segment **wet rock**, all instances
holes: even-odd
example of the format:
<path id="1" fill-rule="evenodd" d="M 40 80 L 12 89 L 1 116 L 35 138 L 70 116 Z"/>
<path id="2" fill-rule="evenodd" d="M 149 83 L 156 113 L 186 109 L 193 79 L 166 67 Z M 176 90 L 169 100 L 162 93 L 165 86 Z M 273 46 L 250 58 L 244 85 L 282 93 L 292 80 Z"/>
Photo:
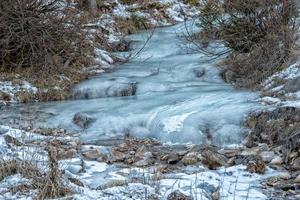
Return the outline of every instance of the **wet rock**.
<path id="1" fill-rule="evenodd" d="M 102 155 L 99 149 L 92 149 L 94 150 L 90 150 L 83 153 L 82 154 L 84 157 L 90 160 L 95 160 L 102 156 Z"/>
<path id="2" fill-rule="evenodd" d="M 187 154 L 182 158 L 181 162 L 182 161 L 184 165 L 193 165 L 199 162 L 201 157 L 201 155 L 200 155 L 196 152 L 191 152 Z"/>
<path id="3" fill-rule="evenodd" d="M 204 150 L 201 154 L 202 158 L 201 159 L 202 163 L 205 165 L 210 169 L 215 169 L 222 166 L 226 166 L 227 164 L 227 158 L 220 154 L 216 152 L 209 150 Z"/>
<path id="4" fill-rule="evenodd" d="M 253 159 L 249 161 L 248 160 L 247 167 L 247 171 L 249 171 L 251 173 L 255 173 L 264 174 L 265 170 L 265 164 L 261 157 L 258 156 L 254 157 L 254 159 Z"/>
<path id="5" fill-rule="evenodd" d="M 275 153 L 272 151 L 264 151 L 260 153 L 261 156 L 263 161 L 266 162 L 271 162 L 274 158 L 275 157 L 276 157 Z"/>
<path id="6" fill-rule="evenodd" d="M 194 69 L 193 71 L 196 77 L 199 78 L 200 78 L 205 75 L 205 69 L 200 69 L 202 68 L 198 69 Z"/>
<path id="7" fill-rule="evenodd" d="M 73 118 L 73 123 L 82 128 L 88 128 L 95 120 L 95 119 L 91 117 L 91 116 L 86 113 L 76 113 Z"/>
<path id="8" fill-rule="evenodd" d="M 173 164 L 177 164 L 180 160 L 178 155 L 176 154 L 172 154 L 168 155 L 167 163 L 170 164 L 175 165 Z"/>
<path id="9" fill-rule="evenodd" d="M 167 200 L 192 200 L 192 199 L 191 197 L 186 195 L 182 193 L 178 190 L 177 190 L 173 192 L 168 195 Z"/>
<path id="10" fill-rule="evenodd" d="M 125 79 L 126 80 L 120 79 L 122 80 L 114 79 L 110 79 L 112 80 L 108 80 L 102 84 L 98 85 L 89 86 L 87 85 L 79 86 L 74 88 L 72 96 L 75 99 L 92 99 L 99 98 L 112 97 L 133 96 L 136 94 L 137 88 L 137 82 Z"/>

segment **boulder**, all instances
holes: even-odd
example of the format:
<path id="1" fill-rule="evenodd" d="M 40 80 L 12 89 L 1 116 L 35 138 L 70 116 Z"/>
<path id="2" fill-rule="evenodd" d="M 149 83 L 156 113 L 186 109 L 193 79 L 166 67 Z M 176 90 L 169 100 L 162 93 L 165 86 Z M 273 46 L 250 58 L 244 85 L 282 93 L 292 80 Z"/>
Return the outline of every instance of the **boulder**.
<path id="1" fill-rule="evenodd" d="M 82 128 L 88 128 L 95 120 L 95 119 L 91 117 L 91 116 L 86 113 L 76 113 L 73 118 L 73 123 Z"/>

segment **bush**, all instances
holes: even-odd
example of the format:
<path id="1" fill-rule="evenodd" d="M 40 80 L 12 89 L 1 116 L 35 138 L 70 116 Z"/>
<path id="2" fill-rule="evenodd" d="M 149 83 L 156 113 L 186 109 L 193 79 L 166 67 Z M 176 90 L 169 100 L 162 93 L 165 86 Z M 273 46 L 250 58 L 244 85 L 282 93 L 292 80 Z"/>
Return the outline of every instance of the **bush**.
<path id="1" fill-rule="evenodd" d="M 36 69 L 43 69 L 53 67 L 58 67 L 67 66 L 77 61 L 84 56 L 85 51 L 88 53 L 87 49 L 88 45 L 85 40 L 85 37 L 81 30 L 80 25 L 75 22 L 76 20 L 65 13 L 67 9 L 61 4 L 60 0 L 51 0 L 47 1 L 41 0 L 6 0 L 4 1 L 0 1 L 0 67 L 3 69 L 13 69 L 27 67 L 33 67 Z"/>
<path id="2" fill-rule="evenodd" d="M 221 41 L 226 48 L 226 52 L 218 52 L 213 55 L 222 55 L 227 52 L 230 55 L 227 61 L 228 66 L 235 74 L 235 81 L 242 86 L 251 87 L 258 84 L 264 79 L 286 64 L 291 56 L 297 38 L 298 24 L 298 0 L 245 0 L 203 0 L 201 4 L 200 25 L 202 29 L 201 36 L 202 40 L 216 40 Z"/>

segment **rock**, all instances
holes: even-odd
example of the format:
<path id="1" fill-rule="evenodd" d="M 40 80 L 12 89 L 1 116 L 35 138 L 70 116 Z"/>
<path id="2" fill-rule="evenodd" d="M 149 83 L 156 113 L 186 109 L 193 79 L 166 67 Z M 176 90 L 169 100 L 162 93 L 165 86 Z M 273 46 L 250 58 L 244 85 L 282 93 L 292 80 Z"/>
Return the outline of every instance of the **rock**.
<path id="1" fill-rule="evenodd" d="M 102 156 L 102 155 L 99 149 L 92 149 L 94 150 L 90 150 L 83 153 L 82 154 L 84 157 L 90 160 L 95 160 Z"/>
<path id="2" fill-rule="evenodd" d="M 281 165 L 283 163 L 283 159 L 279 156 L 277 156 L 271 160 L 270 164 L 273 165 Z"/>
<path id="3" fill-rule="evenodd" d="M 11 82 L 13 83 L 11 84 L 15 86 L 18 85 L 23 85 L 23 81 L 20 79 L 14 78 Z"/>
<path id="4" fill-rule="evenodd" d="M 145 151 L 146 153 L 147 149 L 145 145 L 141 145 L 143 146 L 139 147 L 135 153 L 135 157 L 140 158 L 138 159 L 143 159 L 144 157 Z"/>
<path id="5" fill-rule="evenodd" d="M 193 71 L 197 78 L 200 78 L 205 75 L 205 69 L 199 68 L 201 69 L 194 69 Z"/>
<path id="6" fill-rule="evenodd" d="M 126 154 L 116 150 L 112 150 L 112 154 L 113 156 L 116 160 L 117 161 L 121 162 L 125 160 L 126 156 Z"/>
<path id="7" fill-rule="evenodd" d="M 67 150 L 63 149 L 59 149 L 58 152 L 57 159 L 60 160 L 68 159 L 73 158 L 76 154 L 77 153 L 76 149 L 69 149 Z"/>
<path id="8" fill-rule="evenodd" d="M 84 184 L 79 180 L 75 178 L 70 178 L 72 177 L 68 178 L 69 181 L 78 186 L 83 187 L 84 187 Z"/>
<path id="9" fill-rule="evenodd" d="M 300 175 L 299 175 L 295 178 L 294 182 L 296 183 L 300 183 Z"/>
<path id="10" fill-rule="evenodd" d="M 73 118 L 73 123 L 82 128 L 88 128 L 91 124 L 92 123 L 96 120 L 89 115 L 85 113 L 76 113 Z"/>
<path id="11" fill-rule="evenodd" d="M 178 155 L 176 154 L 170 154 L 168 157 L 167 162 L 169 164 L 173 164 L 171 165 L 176 164 L 180 161 L 178 160 L 180 160 Z"/>
<path id="12" fill-rule="evenodd" d="M 300 157 L 299 157 L 295 159 L 294 159 L 291 164 L 291 168 L 294 170 L 300 170 Z"/>
<path id="13" fill-rule="evenodd" d="M 271 162 L 274 158 L 275 157 L 276 157 L 275 153 L 272 151 L 264 151 L 260 153 L 261 156 L 263 161 L 266 162 Z"/>
<path id="14" fill-rule="evenodd" d="M 195 152 L 191 152 L 187 154 L 182 158 L 181 162 L 182 161 L 184 165 L 191 165 L 195 164 L 200 161 L 201 156 L 197 153 Z"/>
<path id="15" fill-rule="evenodd" d="M 0 91 L 0 102 L 2 100 L 3 101 L 7 101 L 7 102 L 11 100 L 12 98 L 10 94 L 5 92 Z"/>
<path id="16" fill-rule="evenodd" d="M 244 150 L 243 150 L 240 155 L 243 156 L 253 156 L 258 155 L 259 151 L 259 149 L 257 148 L 248 148 Z"/>
<path id="17" fill-rule="evenodd" d="M 192 199 L 191 197 L 184 194 L 177 190 L 173 192 L 168 195 L 167 200 L 192 200 Z"/>
<path id="18" fill-rule="evenodd" d="M 255 173 L 264 174 L 265 170 L 265 164 L 261 157 L 257 156 L 252 160 L 248 161 L 247 166 L 247 171 L 249 171 L 251 173 Z"/>
<path id="19" fill-rule="evenodd" d="M 145 152 L 144 157 L 143 159 L 138 161 L 135 163 L 134 164 L 135 166 L 142 167 L 148 166 L 149 164 L 153 164 L 153 160 L 155 162 L 152 158 L 153 158 L 153 156 L 151 152 Z"/>
<path id="20" fill-rule="evenodd" d="M 226 166 L 227 164 L 227 158 L 220 154 L 216 152 L 214 152 L 210 150 L 204 150 L 201 154 L 202 157 L 201 160 L 203 164 L 208 165 L 206 166 L 210 169 L 215 169 L 222 166 Z"/>
<path id="21" fill-rule="evenodd" d="M 67 145 L 75 149 L 77 149 L 78 145 L 78 143 L 74 141 L 71 141 L 67 143 Z"/>
<path id="22" fill-rule="evenodd" d="M 213 193 L 212 194 L 212 200 L 219 200 L 220 198 L 220 193 L 221 192 L 217 191 Z"/>
<path id="23" fill-rule="evenodd" d="M 292 177 L 291 176 L 288 172 L 283 172 L 279 174 L 278 177 L 284 180 L 288 180 Z"/>

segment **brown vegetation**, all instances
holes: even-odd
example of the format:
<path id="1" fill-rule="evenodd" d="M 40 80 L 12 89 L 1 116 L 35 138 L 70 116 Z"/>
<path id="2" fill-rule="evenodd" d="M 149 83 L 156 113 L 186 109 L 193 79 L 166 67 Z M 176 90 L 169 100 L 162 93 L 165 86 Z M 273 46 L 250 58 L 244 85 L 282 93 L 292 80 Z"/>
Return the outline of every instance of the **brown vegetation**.
<path id="1" fill-rule="evenodd" d="M 203 0 L 201 6 L 201 12 L 199 25 L 203 29 L 197 38 L 201 43 L 206 45 L 199 46 L 201 50 L 209 55 L 217 56 L 227 54 L 226 66 L 231 73 L 230 81 L 235 82 L 238 86 L 251 87 L 255 86 L 263 81 L 267 77 L 279 70 L 284 68 L 289 61 L 293 51 L 297 37 L 297 31 L 299 27 L 297 22 L 299 5 L 298 1 L 294 0 L 276 0 L 272 1 L 264 0 L 229 0 L 225 1 L 215 0 Z M 206 48 L 210 40 L 221 42 L 227 49 L 220 52 L 208 51 Z"/>

